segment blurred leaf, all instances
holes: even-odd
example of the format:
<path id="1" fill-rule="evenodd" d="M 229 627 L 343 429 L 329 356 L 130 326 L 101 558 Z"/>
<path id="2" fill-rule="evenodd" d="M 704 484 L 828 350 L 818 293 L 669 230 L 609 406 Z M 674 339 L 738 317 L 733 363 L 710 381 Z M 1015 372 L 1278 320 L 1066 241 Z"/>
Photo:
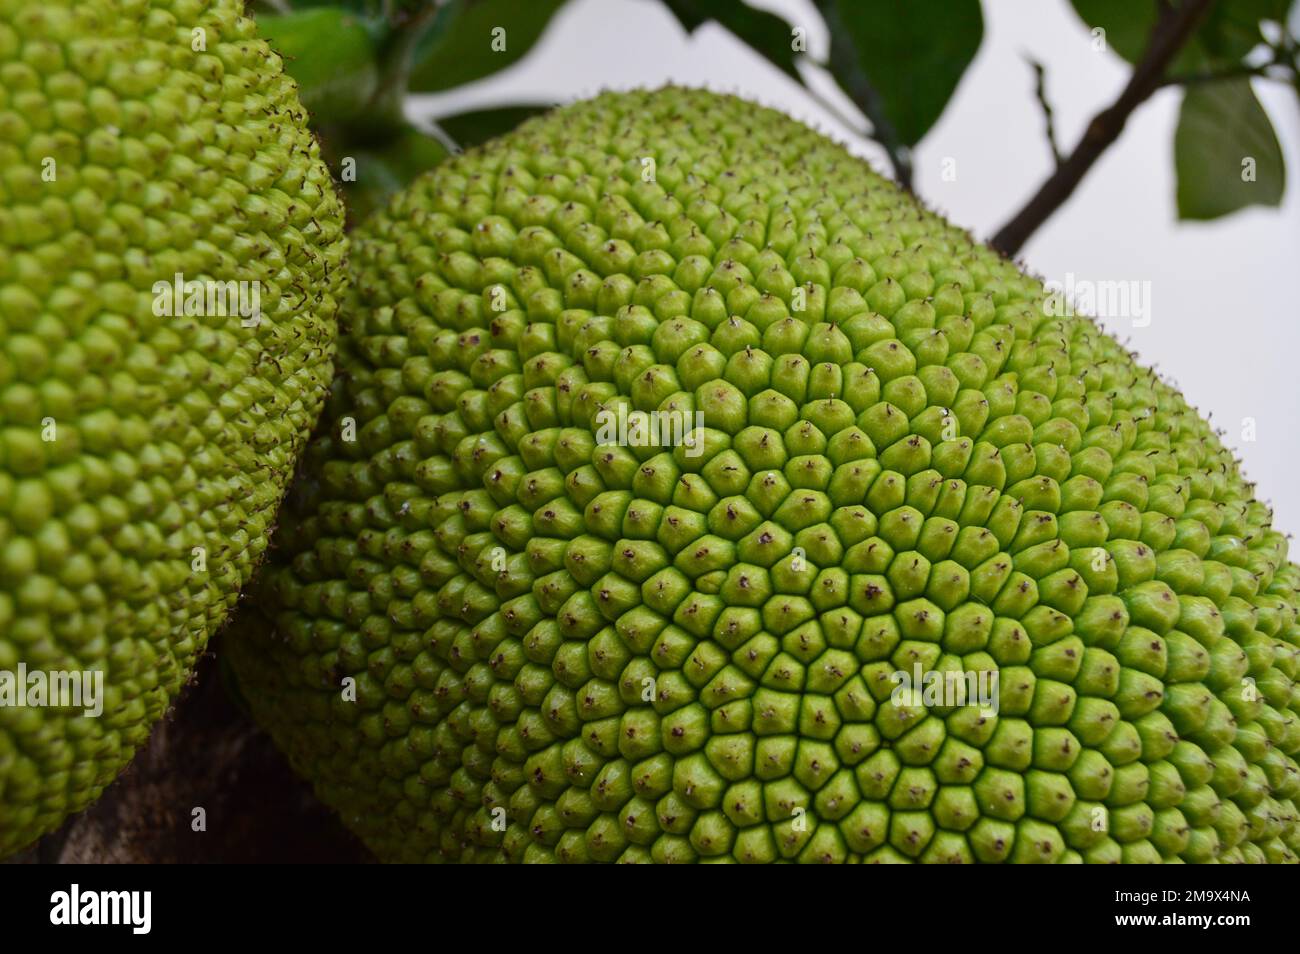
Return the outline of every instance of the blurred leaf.
<path id="1" fill-rule="evenodd" d="M 880 108 L 901 142 L 914 146 L 936 122 L 977 50 L 982 39 L 983 23 L 979 0 L 909 0 L 905 5 L 892 0 L 823 0 L 823 5 L 832 5 L 858 56 L 855 64 L 879 99 Z M 853 93 L 851 80 L 845 76 L 845 65 L 832 62 L 832 73 L 855 101 L 861 98 Z"/>
<path id="2" fill-rule="evenodd" d="M 321 143 L 324 158 L 333 176 L 339 183 L 347 208 L 349 226 L 354 227 L 387 201 L 389 197 L 424 172 L 435 167 L 450 155 L 449 150 L 439 141 L 408 126 L 393 138 L 380 144 L 363 145 L 337 138 L 329 131 L 322 136 Z"/>
<path id="3" fill-rule="evenodd" d="M 1220 0 L 1211 9 L 1187 46 L 1178 55 L 1167 71 L 1171 75 L 1195 72 L 1214 66 L 1237 63 L 1263 40 L 1259 27 L 1261 19 L 1279 20 L 1284 17 L 1287 0 Z M 1158 16 L 1158 0 L 1070 0 L 1076 12 L 1089 26 L 1105 28 L 1107 46 L 1127 62 L 1134 63 L 1141 57 Z"/>
<path id="4" fill-rule="evenodd" d="M 792 47 L 791 26 L 782 18 L 769 12 L 756 9 L 736 0 L 664 0 L 665 4 L 688 32 L 694 32 L 700 25 L 711 20 L 720 24 L 795 80 L 802 82 L 794 64 L 796 55 Z"/>
<path id="5" fill-rule="evenodd" d="M 1197 38 L 1210 60 L 1222 62 L 1237 62 L 1265 40 L 1258 26 L 1264 20 L 1284 22 L 1286 14 L 1287 0 L 1220 0 L 1210 12 L 1206 22 L 1198 32 Z"/>
<path id="6" fill-rule="evenodd" d="M 464 113 L 437 120 L 440 128 L 463 149 L 467 149 L 509 132 L 530 117 L 549 111 L 550 106 L 514 106 Z"/>
<path id="7" fill-rule="evenodd" d="M 416 50 L 410 88 L 414 92 L 434 92 L 475 81 L 515 63 L 531 49 L 565 0 L 530 0 L 526 4 L 513 0 L 451 0 L 438 13 L 431 28 Z M 504 29 L 505 50 L 493 49 L 496 28 Z"/>
<path id="8" fill-rule="evenodd" d="M 1156 0 L 1071 0 L 1075 13 L 1091 28 L 1100 28 L 1104 30 L 1106 47 L 1130 63 L 1138 61 L 1146 46 L 1148 38 L 1156 17 Z"/>
<path id="9" fill-rule="evenodd" d="M 282 15 L 262 15 L 257 18 L 260 35 L 284 58 L 286 71 L 299 84 L 301 100 L 317 126 L 343 122 L 359 114 L 369 102 L 377 87 L 378 71 L 375 60 L 376 44 L 370 28 L 363 19 L 351 12 L 337 7 L 321 7 Z"/>
<path id="10" fill-rule="evenodd" d="M 1241 78 L 1198 84 L 1186 89 L 1175 135 L 1175 160 L 1179 218 L 1203 220 L 1220 217 L 1250 205 L 1276 206 L 1281 203 L 1285 182 L 1284 160 L 1277 136 L 1248 79 Z M 1243 181 L 1243 161 L 1254 159 L 1254 181 Z"/>

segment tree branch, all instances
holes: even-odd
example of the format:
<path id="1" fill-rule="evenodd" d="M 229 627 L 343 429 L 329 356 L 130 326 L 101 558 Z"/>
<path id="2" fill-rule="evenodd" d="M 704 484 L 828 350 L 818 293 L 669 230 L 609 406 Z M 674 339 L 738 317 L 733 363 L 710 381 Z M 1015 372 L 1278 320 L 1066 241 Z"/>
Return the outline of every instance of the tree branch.
<path id="1" fill-rule="evenodd" d="M 1035 95 L 1044 115 L 1046 137 L 1055 163 L 1058 168 L 1064 159 L 1057 140 L 1054 121 L 1054 112 L 1046 93 L 1045 82 L 1045 69 L 1041 63 L 1034 59 L 1027 57 L 1028 62 L 1035 72 Z"/>
<path id="2" fill-rule="evenodd" d="M 1198 26 L 1214 0 L 1185 0 L 1176 6 L 1170 3 L 1161 4 L 1159 15 L 1141 59 L 1134 68 L 1127 84 L 1114 103 L 1093 117 L 1078 144 L 1023 208 L 997 232 L 990 242 L 993 247 L 1009 257 L 1017 253 L 1031 234 L 1058 208 L 1065 202 L 1104 151 L 1117 140 L 1132 112 L 1158 88 L 1167 68 Z"/>

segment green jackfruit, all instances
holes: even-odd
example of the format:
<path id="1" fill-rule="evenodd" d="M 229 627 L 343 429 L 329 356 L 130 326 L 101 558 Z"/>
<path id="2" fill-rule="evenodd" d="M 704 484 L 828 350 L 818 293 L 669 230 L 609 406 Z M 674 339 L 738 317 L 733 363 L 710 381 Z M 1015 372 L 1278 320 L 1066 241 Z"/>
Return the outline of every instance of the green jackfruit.
<path id="1" fill-rule="evenodd" d="M 118 774 L 167 708 L 262 555 L 289 474 L 322 406 L 332 373 L 335 317 L 346 274 L 341 207 L 291 82 L 237 0 L 0 0 L 0 857 L 20 848 L 91 802 Z"/>
<path id="2" fill-rule="evenodd" d="M 1297 569 L 1226 448 L 1182 398 L 1087 318 L 1061 314 L 1040 283 L 932 213 L 835 144 L 779 114 L 727 96 L 669 89 L 605 95 L 534 120 L 422 177 L 355 237 L 353 291 L 327 433 L 306 452 L 309 473 L 285 526 L 285 554 L 259 595 L 274 625 L 235 641 L 232 658 L 253 710 L 299 770 L 381 858 L 402 861 L 976 861 L 1295 860 L 1300 847 Z"/>

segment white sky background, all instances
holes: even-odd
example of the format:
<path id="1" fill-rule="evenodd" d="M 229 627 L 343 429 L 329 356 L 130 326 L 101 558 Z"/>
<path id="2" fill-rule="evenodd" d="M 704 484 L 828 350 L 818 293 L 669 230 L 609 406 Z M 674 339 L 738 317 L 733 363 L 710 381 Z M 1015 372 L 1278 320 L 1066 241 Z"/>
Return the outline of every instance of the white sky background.
<path id="1" fill-rule="evenodd" d="M 1097 163 L 1068 202 L 1034 235 L 1021 253 L 1032 269 L 1050 279 L 1150 281 L 1151 322 L 1143 329 L 1117 318 L 1105 324 L 1213 418 L 1242 459 L 1259 497 L 1275 507 L 1275 527 L 1286 533 L 1300 532 L 1300 170 L 1300 100 L 1293 89 L 1258 79 L 1254 84 L 1282 143 L 1289 179 L 1282 209 L 1253 208 L 1207 224 L 1177 223 L 1172 156 L 1179 92 L 1160 91 L 1134 114 L 1120 139 Z M 1068 153 L 1093 114 L 1114 99 L 1128 77 L 1128 66 L 1111 52 L 1094 53 L 1088 31 L 1065 0 L 984 0 L 985 33 L 979 52 L 941 118 L 914 153 L 916 190 L 929 204 L 986 239 L 1029 197 L 1051 170 L 1051 159 L 1025 53 L 1045 64 L 1060 146 Z M 884 171 L 889 167 L 879 147 L 852 135 L 791 80 L 713 23 L 688 36 L 663 5 L 645 0 L 569 0 L 531 53 L 518 64 L 477 83 L 440 94 L 412 97 L 412 117 L 448 115 L 500 105 L 580 98 L 607 88 L 657 86 L 669 81 L 739 93 L 828 131 Z M 809 0 L 757 0 L 754 4 L 783 14 L 790 23 L 807 26 L 810 54 L 824 59 L 829 37 Z M 943 162 L 956 160 L 956 181 L 943 181 Z M 1255 441 L 1242 440 L 1245 418 L 1255 419 Z M 818 89 L 839 96 L 830 79 Z"/>

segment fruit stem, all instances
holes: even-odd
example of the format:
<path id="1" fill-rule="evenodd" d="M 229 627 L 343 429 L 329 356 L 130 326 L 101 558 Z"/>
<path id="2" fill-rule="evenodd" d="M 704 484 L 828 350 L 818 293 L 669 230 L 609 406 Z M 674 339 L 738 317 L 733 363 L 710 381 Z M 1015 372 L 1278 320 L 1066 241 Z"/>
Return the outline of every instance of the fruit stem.
<path id="1" fill-rule="evenodd" d="M 388 11 L 390 28 L 381 43 L 377 58 L 380 73 L 376 89 L 360 119 L 350 124 L 349 132 L 355 138 L 370 141 L 385 141 L 401 134 L 408 128 L 403 111 L 415 50 L 441 9 L 447 5 L 447 0 L 420 0 Z"/>

